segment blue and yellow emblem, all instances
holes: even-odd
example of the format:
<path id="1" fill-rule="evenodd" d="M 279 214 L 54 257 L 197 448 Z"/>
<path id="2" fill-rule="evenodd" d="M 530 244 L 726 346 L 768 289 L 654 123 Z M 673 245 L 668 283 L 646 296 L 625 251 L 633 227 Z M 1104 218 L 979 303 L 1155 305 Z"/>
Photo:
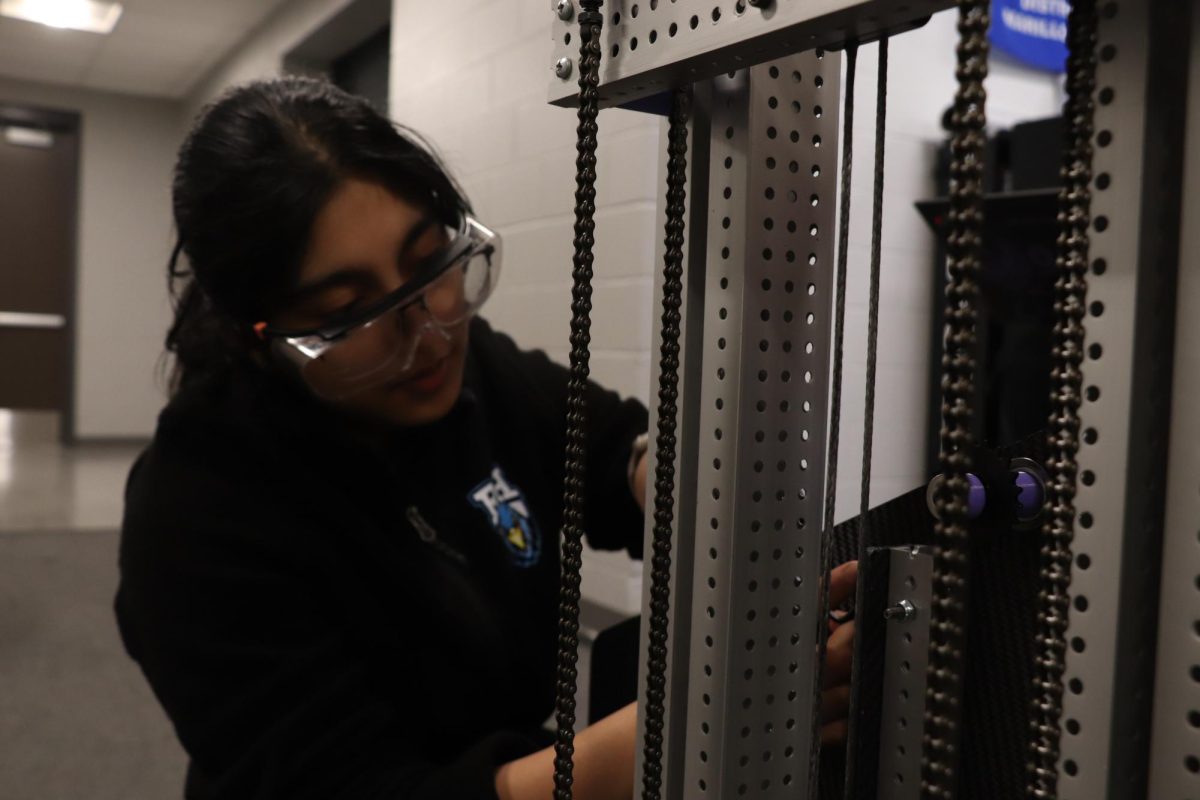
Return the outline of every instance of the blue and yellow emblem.
<path id="1" fill-rule="evenodd" d="M 508 482 L 500 468 L 495 466 L 490 477 L 470 491 L 469 502 L 486 513 L 494 529 L 504 542 L 514 564 L 523 567 L 529 567 L 537 563 L 540 556 L 540 534 L 530 513 L 523 494 L 520 489 Z"/>

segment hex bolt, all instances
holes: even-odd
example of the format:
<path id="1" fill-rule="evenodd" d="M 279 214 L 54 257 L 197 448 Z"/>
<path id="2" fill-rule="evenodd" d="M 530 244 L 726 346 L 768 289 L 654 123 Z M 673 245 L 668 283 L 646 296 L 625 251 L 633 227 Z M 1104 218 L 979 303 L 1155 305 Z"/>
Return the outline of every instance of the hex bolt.
<path id="1" fill-rule="evenodd" d="M 895 605 L 885 609 L 884 614 L 885 620 L 910 621 L 916 617 L 917 613 L 916 607 L 909 601 L 905 599 L 900 601 Z"/>
<path id="2" fill-rule="evenodd" d="M 573 61 L 568 57 L 564 57 L 559 59 L 555 65 L 555 73 L 557 77 L 563 80 L 567 80 L 571 76 L 573 68 Z"/>
<path id="3" fill-rule="evenodd" d="M 572 0 L 558 0 L 555 7 L 555 10 L 560 20 L 568 21 L 574 16 L 574 8 Z"/>

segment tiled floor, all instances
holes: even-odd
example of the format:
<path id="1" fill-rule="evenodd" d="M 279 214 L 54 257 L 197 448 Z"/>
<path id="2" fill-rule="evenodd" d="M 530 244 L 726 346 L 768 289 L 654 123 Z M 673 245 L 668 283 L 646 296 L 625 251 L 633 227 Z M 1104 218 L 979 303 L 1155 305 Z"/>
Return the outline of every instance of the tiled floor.
<path id="1" fill-rule="evenodd" d="M 120 525 L 124 480 L 140 449 L 137 445 L 88 444 L 65 447 L 58 440 L 58 420 L 55 414 L 0 410 L 0 531 L 71 530 L 116 529 Z"/>
<path id="2" fill-rule="evenodd" d="M 42 800 L 46 798 L 89 798 L 93 800 L 155 800 L 181 796 L 185 758 L 170 725 L 136 665 L 123 651 L 111 606 L 117 585 L 117 550 L 124 478 L 139 448 L 132 446 L 88 446 L 65 448 L 58 441 L 57 421 L 50 415 L 0 412 L 0 798 L 7 800 Z"/>

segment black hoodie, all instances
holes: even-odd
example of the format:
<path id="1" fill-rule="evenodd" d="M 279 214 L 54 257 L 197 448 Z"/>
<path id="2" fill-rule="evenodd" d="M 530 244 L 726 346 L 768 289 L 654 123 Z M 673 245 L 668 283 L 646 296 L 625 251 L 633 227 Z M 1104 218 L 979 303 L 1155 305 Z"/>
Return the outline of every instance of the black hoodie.
<path id="1" fill-rule="evenodd" d="M 135 464 L 127 488 L 116 611 L 126 649 L 138 661 L 191 758 L 187 798 L 388 798 L 492 798 L 495 767 L 547 744 L 541 726 L 553 709 L 567 371 L 540 353 L 523 351 L 478 319 L 472 324 L 463 394 L 450 414 L 437 423 L 367 442 L 327 408 L 276 378 L 246 369 L 180 392 L 161 415 L 153 443 Z M 641 554 L 642 517 L 628 487 L 627 466 L 634 440 L 648 425 L 644 407 L 590 384 L 586 529 L 591 546 Z"/>

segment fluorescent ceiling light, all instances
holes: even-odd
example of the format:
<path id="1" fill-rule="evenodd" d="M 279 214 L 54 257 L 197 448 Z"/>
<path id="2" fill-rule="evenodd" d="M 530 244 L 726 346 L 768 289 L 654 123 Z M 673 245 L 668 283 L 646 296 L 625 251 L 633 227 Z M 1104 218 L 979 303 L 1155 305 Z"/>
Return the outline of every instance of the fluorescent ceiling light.
<path id="1" fill-rule="evenodd" d="M 8 17 L 42 24 L 56 28 L 77 30 L 102 34 L 111 34 L 124 9 L 119 3 L 96 0 L 0 0 L 0 16 Z"/>

